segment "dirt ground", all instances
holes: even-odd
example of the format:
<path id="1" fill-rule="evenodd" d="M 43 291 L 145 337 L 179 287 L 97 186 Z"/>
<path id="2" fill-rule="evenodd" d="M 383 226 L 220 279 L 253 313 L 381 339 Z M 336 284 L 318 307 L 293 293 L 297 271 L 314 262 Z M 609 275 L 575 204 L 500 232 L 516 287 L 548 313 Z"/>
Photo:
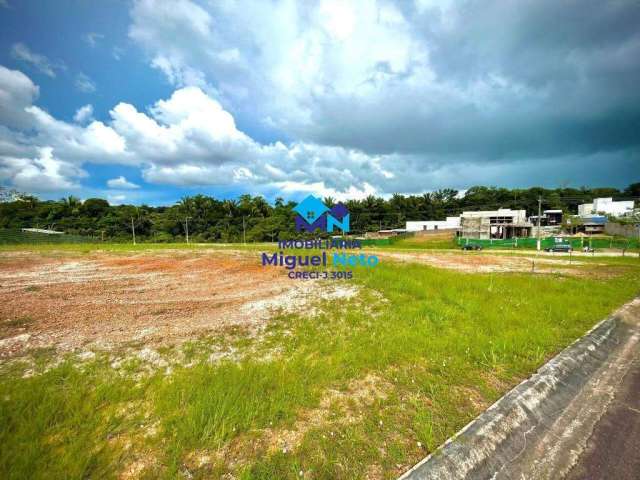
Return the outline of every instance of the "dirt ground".
<path id="1" fill-rule="evenodd" d="M 145 345 L 164 345 L 197 338 L 201 335 L 237 326 L 254 332 L 262 328 L 276 309 L 292 307 L 302 308 L 310 297 L 303 282 L 289 280 L 281 269 L 262 267 L 256 254 L 236 251 L 163 251 L 143 253 L 42 254 L 31 252 L 0 253 L 0 358 L 14 355 L 28 349 L 50 347 L 63 351 L 92 347 L 108 349 L 127 342 L 143 341 Z M 350 291 L 339 291 L 327 295 L 351 295 Z"/>
<path id="2" fill-rule="evenodd" d="M 139 253 L 107 253 L 53 252 L 43 253 L 24 251 L 0 253 L 0 359 L 14 356 L 31 349 L 52 347 L 61 352 L 82 349 L 109 349 L 119 345 L 135 342 L 154 347 L 173 344 L 234 327 L 246 329 L 249 334 L 259 332 L 274 313 L 283 307 L 291 311 L 300 311 L 318 295 L 318 289 L 311 290 L 306 282 L 288 280 L 282 269 L 261 267 L 257 253 L 234 250 L 162 250 Z M 569 268 L 569 260 L 463 252 L 397 252 L 374 251 L 384 260 L 419 263 L 466 272 L 532 272 L 532 261 L 538 273 L 581 274 L 581 269 Z M 322 289 L 322 296 L 354 296 L 354 285 L 336 289 Z M 582 264 L 573 259 L 571 266 Z"/>

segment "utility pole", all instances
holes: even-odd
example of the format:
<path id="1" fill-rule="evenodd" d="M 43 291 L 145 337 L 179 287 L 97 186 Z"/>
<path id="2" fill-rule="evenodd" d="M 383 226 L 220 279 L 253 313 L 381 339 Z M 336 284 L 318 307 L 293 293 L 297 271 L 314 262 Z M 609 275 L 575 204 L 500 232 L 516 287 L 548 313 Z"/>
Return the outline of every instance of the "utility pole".
<path id="1" fill-rule="evenodd" d="M 243 231 L 243 244 L 246 245 L 246 231 L 245 220 L 245 216 L 242 217 Z"/>
<path id="2" fill-rule="evenodd" d="M 189 243 L 189 236 L 188 223 L 188 219 L 191 218 L 187 216 L 186 218 L 185 216 L 185 223 L 186 239 L 186 243 Z"/>
<path id="3" fill-rule="evenodd" d="M 541 249 L 540 229 L 541 223 L 541 206 L 542 198 L 540 195 L 538 199 L 538 203 L 537 232 L 537 251 L 540 251 Z"/>
<path id="4" fill-rule="evenodd" d="M 133 245 L 136 245 L 135 228 L 134 223 L 134 219 L 135 218 L 131 217 L 131 223 L 132 233 L 133 241 Z"/>

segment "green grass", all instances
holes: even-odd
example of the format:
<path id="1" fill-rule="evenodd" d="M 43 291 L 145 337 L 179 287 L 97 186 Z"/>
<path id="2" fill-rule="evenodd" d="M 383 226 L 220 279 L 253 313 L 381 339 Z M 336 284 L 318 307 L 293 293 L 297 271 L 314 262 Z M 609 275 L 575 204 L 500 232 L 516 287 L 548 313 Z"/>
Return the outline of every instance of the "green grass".
<path id="1" fill-rule="evenodd" d="M 143 472 L 150 478 L 217 478 L 229 469 L 241 479 L 293 478 L 340 479 L 360 478 L 373 471 L 389 479 L 427 454 L 510 388 L 640 290 L 640 267 L 635 259 L 606 259 L 603 265 L 589 265 L 595 275 L 577 276 L 510 274 L 466 274 L 415 264 L 383 263 L 375 269 L 357 269 L 355 281 L 364 288 L 360 297 L 343 303 L 322 303 L 319 317 L 279 315 L 260 339 L 238 339 L 234 345 L 243 353 L 238 360 L 213 364 L 203 361 L 207 340 L 191 345 L 195 365 L 141 376 L 134 361 L 126 373 L 117 375 L 103 356 L 81 368 L 72 359 L 29 378 L 22 378 L 19 365 L 4 370 L 0 379 L 0 478 L 116 478 L 130 462 L 146 457 Z M 266 438 L 297 428 L 299 422 L 314 417 L 292 451 L 270 450 Z M 377 390 L 365 391 L 364 399 L 357 400 L 352 387 L 367 377 L 376 379 Z M 326 406 L 322 401 L 330 390 L 345 394 Z M 203 452 L 212 458 L 202 466 L 192 458 Z M 158 435 L 145 435 L 150 425 L 157 425 Z"/>
<path id="2" fill-rule="evenodd" d="M 36 252 L 76 252 L 80 253 L 101 252 L 139 252 L 165 250 L 222 250 L 226 249 L 239 250 L 259 250 L 263 249 L 267 246 L 271 249 L 273 244 L 257 243 L 249 243 L 245 245 L 240 243 L 230 243 L 226 244 L 216 243 L 201 243 L 197 244 L 177 243 L 138 243 L 134 245 L 131 243 L 56 243 L 58 244 L 8 245 L 0 244 L 0 252 L 7 251 L 22 251 L 26 250 Z"/>
<path id="3" fill-rule="evenodd" d="M 408 237 L 399 240 L 387 248 L 394 248 L 417 249 L 425 250 L 444 249 L 457 249 L 461 248 L 455 243 L 455 239 L 452 235 L 451 238 L 442 238 L 439 236 L 432 239 L 428 237 Z"/>
<path id="4" fill-rule="evenodd" d="M 86 244 L 96 241 L 89 237 L 78 235 L 71 235 L 67 234 L 63 235 L 38 233 L 34 232 L 25 232 L 19 229 L 0 229 L 0 245 L 18 245 L 41 244 L 60 244 L 77 243 Z"/>

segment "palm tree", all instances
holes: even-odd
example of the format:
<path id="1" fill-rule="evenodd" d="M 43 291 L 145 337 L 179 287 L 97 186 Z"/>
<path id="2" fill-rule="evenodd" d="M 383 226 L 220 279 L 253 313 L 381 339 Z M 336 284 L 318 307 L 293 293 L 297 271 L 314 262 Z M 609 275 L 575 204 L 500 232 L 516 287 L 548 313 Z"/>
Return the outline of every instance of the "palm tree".
<path id="1" fill-rule="evenodd" d="M 324 197 L 323 202 L 327 207 L 332 208 L 336 203 L 335 199 L 333 197 L 329 196 L 326 196 L 328 197 Z"/>

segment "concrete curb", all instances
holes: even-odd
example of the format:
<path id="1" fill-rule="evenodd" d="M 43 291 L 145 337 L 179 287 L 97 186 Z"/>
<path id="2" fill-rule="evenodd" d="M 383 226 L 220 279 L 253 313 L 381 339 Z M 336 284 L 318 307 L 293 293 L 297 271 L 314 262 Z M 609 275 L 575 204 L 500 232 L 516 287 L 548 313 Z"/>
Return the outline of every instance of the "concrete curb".
<path id="1" fill-rule="evenodd" d="M 615 395 L 616 389 L 638 351 L 640 343 L 640 298 L 637 298 L 597 325 L 539 369 L 537 373 L 514 388 L 456 434 L 437 450 L 400 477 L 400 480 L 455 479 L 558 479 L 563 477 L 576 462 L 596 424 Z"/>

